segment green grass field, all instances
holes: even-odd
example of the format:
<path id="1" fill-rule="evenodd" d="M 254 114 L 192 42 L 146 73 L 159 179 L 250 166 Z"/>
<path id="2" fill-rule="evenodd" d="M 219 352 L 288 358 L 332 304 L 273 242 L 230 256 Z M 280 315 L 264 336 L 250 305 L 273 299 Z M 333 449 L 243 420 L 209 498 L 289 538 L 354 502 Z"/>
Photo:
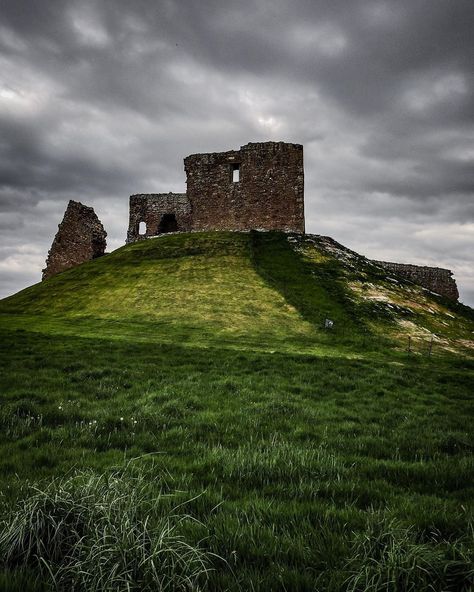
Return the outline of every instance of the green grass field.
<path id="1" fill-rule="evenodd" d="M 131 245 L 32 287 L 0 302 L 2 380 L 0 422 L 2 517 L 0 590 L 187 590 L 453 592 L 472 590 L 474 579 L 473 499 L 474 480 L 472 310 L 429 294 L 411 284 L 395 283 L 366 261 L 337 259 L 319 243 L 275 233 L 199 233 L 168 236 Z M 333 331 L 324 330 L 324 318 L 335 320 Z M 413 352 L 405 352 L 406 336 L 413 337 Z"/>

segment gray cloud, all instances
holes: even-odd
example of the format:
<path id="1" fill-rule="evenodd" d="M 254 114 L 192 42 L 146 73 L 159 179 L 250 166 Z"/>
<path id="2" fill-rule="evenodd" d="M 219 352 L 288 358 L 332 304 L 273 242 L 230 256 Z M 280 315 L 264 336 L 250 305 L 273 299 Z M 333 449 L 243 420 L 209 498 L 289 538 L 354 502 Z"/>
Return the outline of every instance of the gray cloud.
<path id="1" fill-rule="evenodd" d="M 240 2 L 168 0 L 103 0 L 46 0 L 34 4 L 23 0 L 4 0 L 0 6 L 0 257 L 1 294 L 6 295 L 39 280 L 44 258 L 68 199 L 73 198 L 94 206 L 109 233 L 109 249 L 123 244 L 127 222 L 127 196 L 133 192 L 184 190 L 183 156 L 194 152 L 232 149 L 250 141 L 273 139 L 299 142 L 305 144 L 307 230 L 327 234 L 365 254 L 380 258 L 448 266 L 456 271 L 463 301 L 474 305 L 473 241 L 474 237 L 474 6 L 471 0 L 331 0 L 244 0 Z"/>

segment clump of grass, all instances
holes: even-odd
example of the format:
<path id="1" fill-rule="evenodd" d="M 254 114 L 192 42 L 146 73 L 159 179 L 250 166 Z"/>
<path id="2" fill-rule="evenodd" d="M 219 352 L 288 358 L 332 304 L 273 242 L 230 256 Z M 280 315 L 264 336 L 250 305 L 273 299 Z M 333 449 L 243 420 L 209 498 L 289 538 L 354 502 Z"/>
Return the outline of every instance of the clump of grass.
<path id="1" fill-rule="evenodd" d="M 351 556 L 347 563 L 346 568 L 350 575 L 346 580 L 344 589 L 349 592 L 433 592 L 441 590 L 461 592 L 470 590 L 474 580 L 474 556 L 472 550 L 472 537 L 474 533 L 471 527 L 471 542 L 464 539 L 445 541 L 436 530 L 423 537 L 412 527 L 404 527 L 395 520 L 389 520 L 374 514 L 365 530 L 357 533 L 354 538 Z"/>
<path id="2" fill-rule="evenodd" d="M 0 424 L 6 437 L 12 439 L 17 439 L 26 436 L 42 426 L 43 424 L 43 417 L 41 413 L 35 414 L 28 411 L 24 412 L 19 409 L 11 410 L 11 406 L 5 405 L 0 414 Z"/>
<path id="3" fill-rule="evenodd" d="M 149 481 L 154 478 L 144 470 L 133 474 L 117 472 L 99 475 L 92 472 L 84 472 L 52 482 L 43 488 L 32 487 L 29 493 L 0 524 L 0 554 L 4 568 L 11 570 L 37 570 L 42 580 L 49 579 L 56 590 L 87 590 L 91 592 L 134 591 L 182 591 L 199 590 L 201 585 L 206 582 L 210 564 L 210 556 L 199 547 L 186 542 L 179 529 L 192 518 L 180 512 L 165 510 L 167 504 L 160 504 L 164 495 L 153 496 Z"/>
<path id="4" fill-rule="evenodd" d="M 323 445 L 313 445 L 299 446 L 274 436 L 268 441 L 251 441 L 235 449 L 225 448 L 219 445 L 212 448 L 208 453 L 208 458 L 212 460 L 212 465 L 217 474 L 222 476 L 226 480 L 237 481 L 240 485 L 245 484 L 251 487 L 262 487 L 266 485 L 279 483 L 294 485 L 303 481 L 309 482 L 326 480 L 331 481 L 340 481 L 347 470 L 338 457 Z"/>

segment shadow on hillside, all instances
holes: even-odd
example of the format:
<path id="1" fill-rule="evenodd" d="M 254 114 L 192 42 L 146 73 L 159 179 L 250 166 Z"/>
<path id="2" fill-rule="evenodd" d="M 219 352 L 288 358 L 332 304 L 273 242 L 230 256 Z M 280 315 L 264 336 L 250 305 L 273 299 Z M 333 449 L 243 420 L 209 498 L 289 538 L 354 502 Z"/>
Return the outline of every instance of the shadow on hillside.
<path id="1" fill-rule="evenodd" d="M 309 261 L 293 249 L 289 243 L 285 234 L 278 232 L 262 233 L 252 230 L 250 238 L 252 264 L 256 271 L 270 287 L 276 290 L 299 312 L 303 319 L 311 323 L 321 338 L 328 341 L 362 346 L 372 348 L 378 346 L 381 339 L 371 331 L 367 322 L 347 293 L 341 265 L 338 261 L 318 262 Z M 325 329 L 326 318 L 334 322 L 331 330 Z"/>

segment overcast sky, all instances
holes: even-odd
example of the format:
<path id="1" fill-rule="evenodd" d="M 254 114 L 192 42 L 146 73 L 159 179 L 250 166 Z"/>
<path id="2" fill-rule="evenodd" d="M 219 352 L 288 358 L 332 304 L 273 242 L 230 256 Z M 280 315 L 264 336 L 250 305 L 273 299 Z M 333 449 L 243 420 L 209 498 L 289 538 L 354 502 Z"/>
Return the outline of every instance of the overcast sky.
<path id="1" fill-rule="evenodd" d="M 447 267 L 455 271 L 463 302 L 474 306 L 474 0 L 68 0 L 0 0 L 0 297 L 39 281 L 47 253 L 69 198 L 93 206 L 108 232 L 108 251 L 125 243 L 129 194 L 143 192 L 185 191 L 183 157 L 192 153 L 235 149 L 250 141 L 281 140 L 304 144 L 306 231 L 329 235 L 359 253 L 379 259 Z"/>

